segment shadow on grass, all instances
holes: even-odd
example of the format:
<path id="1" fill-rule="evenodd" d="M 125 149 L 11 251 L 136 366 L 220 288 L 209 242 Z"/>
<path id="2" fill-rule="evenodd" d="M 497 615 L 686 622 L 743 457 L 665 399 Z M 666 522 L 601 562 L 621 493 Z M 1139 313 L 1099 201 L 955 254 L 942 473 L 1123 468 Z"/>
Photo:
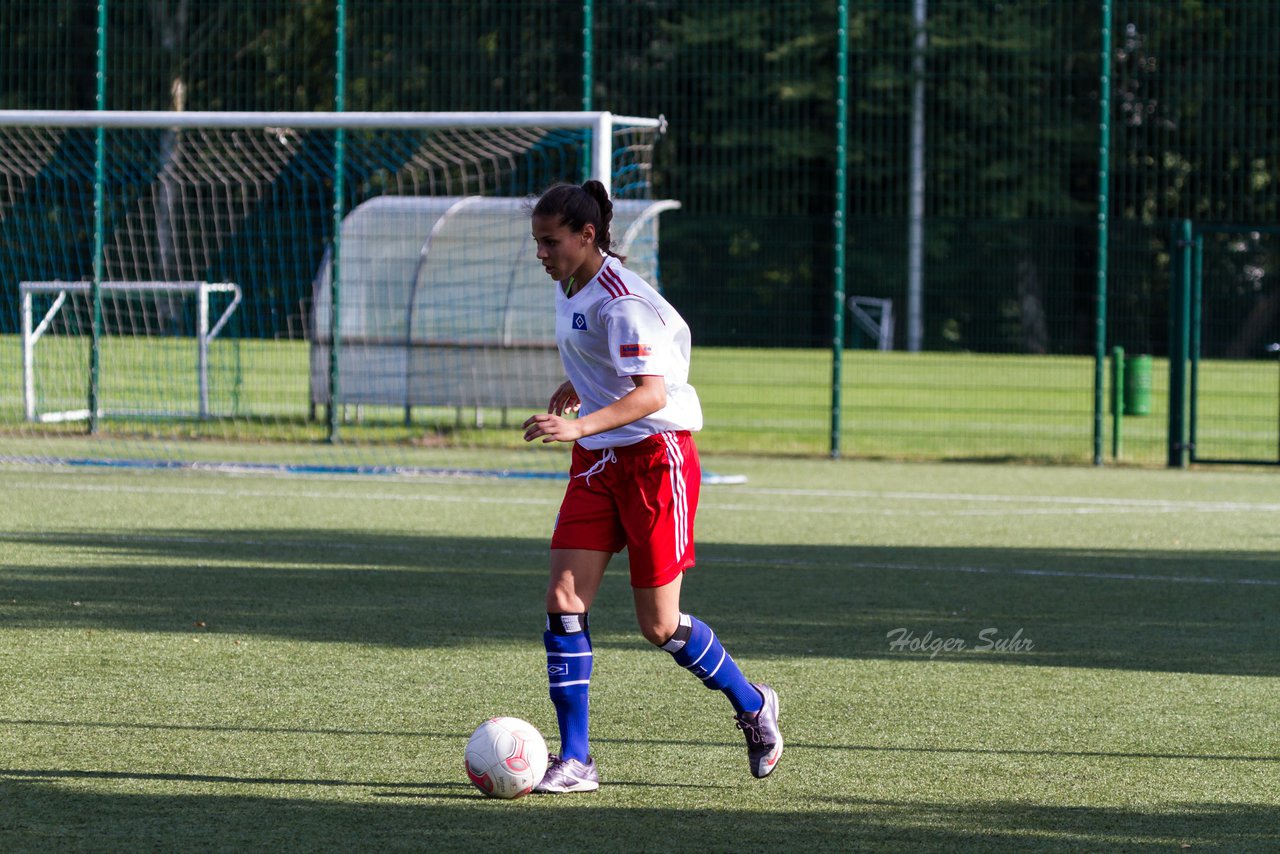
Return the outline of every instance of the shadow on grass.
<path id="1" fill-rule="evenodd" d="M 488 801 L 459 785 L 350 783 L 359 788 L 342 801 L 291 797 L 287 787 L 308 781 L 276 781 L 280 794 L 138 793 L 135 786 L 157 783 L 146 775 L 105 780 L 98 772 L 0 770 L 0 794 L 9 817 L 0 824 L 0 848 L 12 851 L 35 850 L 477 850 L 554 851 L 569 846 L 597 851 L 862 850 L 1122 850 L 1187 846 L 1237 851 L 1273 850 L 1280 839 L 1273 806 L 1191 803 L 1165 809 L 1061 807 L 1003 801 L 957 804 L 828 797 L 794 808 L 749 809 L 651 808 L 621 805 L 609 791 L 571 798 L 525 798 L 513 803 Z M 87 792 L 74 783 L 133 785 L 133 791 Z M 210 782 L 195 778 L 192 787 Z"/>
<path id="2" fill-rule="evenodd" d="M 1273 763 L 1280 769 L 1280 754 L 1210 754 L 1202 752 L 1100 751 L 1047 749 L 988 748 L 814 743 L 787 740 L 788 751 L 851 751 L 861 753 L 902 753 L 1010 757 L 1066 757 L 1073 758 L 1182 760 L 1239 763 Z M 468 734 L 401 730 L 356 730 L 350 729 L 168 724 L 70 720 L 66 721 L 0 718 L 0 725 L 74 730 L 99 729 L 112 731 L 133 730 L 152 732 L 187 732 L 413 738 L 463 741 Z M 161 779 L 185 779 L 215 782 L 284 783 L 289 780 L 177 775 L 121 775 L 114 772 L 69 772 L 50 771 L 38 773 L 51 777 L 74 776 L 113 778 L 119 776 Z M 730 746 L 729 742 L 670 737 L 662 738 L 643 738 L 603 737 L 596 735 L 591 743 L 634 745 L 672 745 L 697 749 Z M 610 785 L 671 786 L 686 788 L 707 788 L 676 783 L 622 783 L 611 780 Z M 315 785 L 376 785 L 333 781 L 294 781 Z M 37 772 L 13 772 L 0 769 L 0 776 L 29 774 L 35 776 Z M 386 786 L 412 786 L 407 784 L 386 784 Z M 737 747 L 735 738 L 731 746 Z"/>
<path id="3" fill-rule="evenodd" d="M 1228 674 L 1280 675 L 1273 639 L 1280 633 L 1280 561 L 1261 553 L 850 546 L 775 546 L 699 544 L 700 565 L 685 581 L 684 607 L 713 624 L 737 656 L 929 657 L 930 649 L 891 648 L 891 631 L 921 641 L 959 639 L 965 648 L 946 652 L 947 660 Z M 538 643 L 548 544 L 537 539 L 387 535 L 353 531 L 263 529 L 232 532 L 177 530 L 122 536 L 64 531 L 0 535 L 0 547 L 27 560 L 0 567 L 0 622 L 9 627 L 225 634 L 422 648 L 525 639 Z M 614 562 L 592 613 L 597 642 L 644 645 L 634 630 L 624 557 Z M 42 566 L 36 557 L 44 548 L 58 551 L 59 566 Z M 1019 647 L 980 649 L 985 643 L 1018 637 Z M 67 568 L 66 551 L 84 553 L 83 562 Z"/>

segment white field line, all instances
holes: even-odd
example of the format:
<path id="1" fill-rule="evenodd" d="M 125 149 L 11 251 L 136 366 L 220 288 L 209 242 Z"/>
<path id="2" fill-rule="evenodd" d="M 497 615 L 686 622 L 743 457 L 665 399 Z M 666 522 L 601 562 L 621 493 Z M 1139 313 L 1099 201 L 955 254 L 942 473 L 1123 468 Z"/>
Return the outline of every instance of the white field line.
<path id="1" fill-rule="evenodd" d="M 956 573 L 1041 578 L 1061 578 L 1100 581 L 1132 581 L 1180 584 L 1280 587 L 1280 579 L 1238 578 L 1210 576 L 1183 576 L 1142 573 L 1096 572 L 1009 567 L 991 567 L 956 565 L 929 565 L 912 563 L 850 561 L 818 561 L 778 557 L 767 562 L 769 566 L 797 569 L 855 569 L 898 572 Z M 105 541 L 127 548 L 132 544 L 163 545 L 201 545 L 216 548 L 230 545 L 280 549 L 310 545 L 313 541 L 268 540 L 236 538 L 229 531 L 227 536 L 173 536 L 106 534 L 87 532 L 81 535 L 85 547 Z M 329 543 L 325 543 L 324 549 L 363 554 L 374 552 L 421 555 L 421 547 L 386 543 Z M 0 532 L 0 540 L 13 539 L 56 542 L 65 547 L 74 545 L 65 534 L 29 532 L 20 533 Z M 699 562 L 706 564 L 750 566 L 763 565 L 765 561 L 703 555 Z M 506 555 L 541 554 L 546 550 L 540 546 L 528 549 L 485 549 Z M 474 550 L 466 547 L 433 545 L 433 550 L 455 553 L 469 553 Z M 289 565 L 310 565 L 306 560 Z"/>
<path id="2" fill-rule="evenodd" d="M 991 567 L 878 562 L 822 562 L 784 559 L 770 562 L 770 565 L 804 568 L 821 568 L 832 569 L 849 568 L 901 572 L 927 572 L 1062 578 L 1110 581 L 1140 581 L 1181 584 L 1230 585 L 1280 587 L 1280 579 L 1237 578 L 1210 576 L 1184 576 L 1113 572 L 1095 572 L 1008 567 Z M 702 558 L 701 562 L 747 565 L 758 565 L 762 562 L 731 558 L 713 558 Z"/>
<path id="3" fill-rule="evenodd" d="M 1225 501 L 1206 501 L 1105 497 L 1026 495 L 847 490 L 785 489 L 748 488 L 735 490 L 735 494 L 753 494 L 773 496 L 788 496 L 925 501 L 957 501 L 981 503 L 1026 503 L 1106 507 L 1133 507 L 1198 511 L 1207 510 L 1231 511 L 1235 510 L 1275 512 L 1280 511 L 1280 503 L 1264 503 Z"/>
<path id="4" fill-rule="evenodd" d="M 1001 506 L 986 508 L 956 508 L 936 510 L 878 508 L 864 505 L 788 506 L 788 514 L 815 514 L 933 517 L 976 517 L 991 516 L 1082 515 L 1197 513 L 1280 513 L 1280 503 L 1060 496 L 846 490 L 733 488 L 732 496 L 758 495 L 773 499 L 784 497 L 847 499 L 851 501 L 897 501 L 992 504 Z M 248 488 L 188 487 L 86 483 L 82 480 L 68 482 L 40 481 L 9 481 L 8 488 L 85 492 L 262 498 L 294 498 L 546 506 L 560 504 L 559 491 L 552 497 L 541 498 L 519 497 L 513 494 L 497 497 L 455 494 L 460 482 L 454 480 L 417 482 L 413 492 L 330 490 L 264 490 Z M 708 495 L 701 503 L 702 509 L 738 512 L 776 512 L 776 500 L 761 504 L 723 503 Z M 423 492 L 424 486 L 447 486 L 450 494 Z M 1008 507 L 1012 504 L 1033 504 L 1037 507 Z"/>
<path id="5" fill-rule="evenodd" d="M 269 540 L 235 537 L 230 530 L 227 536 L 116 534 L 88 531 L 69 534 L 57 533 L 0 531 L 0 540 L 47 541 L 68 548 L 87 548 L 100 547 L 104 542 L 124 549 L 132 545 L 189 545 L 219 547 L 228 546 L 281 549 L 294 549 L 316 545 L 313 539 L 282 539 Z M 422 546 L 367 542 L 355 543 L 324 542 L 324 551 L 344 551 L 361 554 L 375 552 L 421 555 Z M 545 554 L 545 546 L 527 549 L 485 549 L 491 552 L 506 555 Z M 474 549 L 461 546 L 450 546 L 434 543 L 431 551 L 464 554 L 474 553 Z M 286 563 L 272 562 L 277 565 L 313 566 L 313 562 L 303 560 Z"/>
<path id="6" fill-rule="evenodd" d="M 286 491 L 276 490 L 164 487 L 74 483 L 17 482 L 8 484 L 9 487 L 76 492 L 96 492 L 122 494 L 143 494 L 283 499 L 294 498 L 424 502 L 469 503 L 509 505 L 517 504 L 536 505 L 559 505 L 560 498 L 545 498 L 491 497 L 467 495 L 448 495 L 423 493 L 351 492 L 336 490 L 292 490 Z"/>
<path id="7" fill-rule="evenodd" d="M 905 509 L 880 509 L 862 506 L 852 507 L 848 505 L 799 508 L 789 505 L 786 511 L 788 515 L 807 514 L 832 514 L 844 516 L 906 516 L 916 518 L 949 517 L 1068 516 L 1134 514 L 1164 514 L 1194 512 L 1203 513 L 1280 512 L 1280 505 L 1255 505 L 1245 506 L 1178 506 L 1156 507 L 1142 505 L 1137 506 L 1079 507 L 1000 508 L 933 510 Z M 729 504 L 701 502 L 700 509 L 746 512 L 776 512 L 776 506 Z"/>

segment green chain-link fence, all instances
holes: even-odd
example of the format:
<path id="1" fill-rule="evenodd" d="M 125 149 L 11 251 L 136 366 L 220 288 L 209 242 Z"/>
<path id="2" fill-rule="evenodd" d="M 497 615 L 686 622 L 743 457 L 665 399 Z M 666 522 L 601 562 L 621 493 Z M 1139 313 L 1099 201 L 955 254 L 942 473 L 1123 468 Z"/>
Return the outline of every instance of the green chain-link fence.
<path id="1" fill-rule="evenodd" d="M 837 2 L 557 2 L 516 0 L 428 3 L 319 0 L 111 0 L 107 6 L 105 107 L 118 110 L 332 110 L 338 88 L 336 23 L 345 21 L 344 108 L 387 111 L 605 109 L 621 114 L 667 117 L 670 129 L 656 145 L 649 197 L 680 200 L 683 208 L 662 217 L 661 284 L 695 330 L 695 375 L 708 415 L 703 447 L 723 451 L 827 453 L 835 400 L 843 454 L 943 458 L 1090 460 L 1095 450 L 1095 353 L 1114 344 L 1156 359 L 1151 412 L 1125 419 L 1125 458 L 1151 464 L 1165 461 L 1173 222 L 1241 225 L 1249 250 L 1219 252 L 1238 272 L 1215 277 L 1231 316 L 1205 317 L 1203 353 L 1239 374 L 1233 394 L 1200 403 L 1228 422 L 1242 393 L 1251 411 L 1273 411 L 1275 360 L 1265 345 L 1280 339 L 1280 294 L 1273 240 L 1249 240 L 1247 227 L 1280 221 L 1280 9 L 1270 0 L 1236 2 L 881 0 L 848 4 L 845 295 L 872 309 L 858 320 L 849 307 L 840 341 L 833 341 L 833 280 L 839 11 Z M 32 181 L 76 183 L 92 144 L 69 136 L 44 160 L 0 151 L 7 196 L 0 201 L 0 369 L 5 378 L 0 431 L 15 440 L 42 439 L 50 429 L 23 422 L 18 397 L 18 281 L 31 278 L 83 278 L 91 222 L 83 217 L 61 242 L 42 238 L 31 222 L 67 214 L 13 189 Z M 312 281 L 332 231 L 324 169 L 308 193 L 279 193 L 332 143 L 319 135 L 291 155 L 260 199 L 246 205 L 240 239 L 268 243 L 278 260 L 269 277 L 237 272 L 247 286 L 235 337 L 249 343 L 298 339 L 306 333 Z M 94 109 L 98 4 L 68 0 L 10 0 L 0 7 L 0 109 Z M 1102 20 L 1111 6 L 1109 183 L 1099 181 Z M 485 435 L 438 429 L 426 444 L 503 444 L 510 436 L 491 426 Z M 1098 258 L 1099 194 L 1109 190 L 1108 255 Z M 259 437 L 249 413 L 221 427 L 221 438 Z M 1096 334 L 1099 260 L 1106 268 L 1105 341 Z M 535 180 L 581 177 L 582 163 L 569 156 Z M 391 430 L 380 454 L 424 438 Z M 842 358 L 842 388 L 832 394 L 832 358 Z M 147 428 L 172 442 L 193 431 Z M 887 334 L 891 350 L 877 350 L 877 322 Z"/>

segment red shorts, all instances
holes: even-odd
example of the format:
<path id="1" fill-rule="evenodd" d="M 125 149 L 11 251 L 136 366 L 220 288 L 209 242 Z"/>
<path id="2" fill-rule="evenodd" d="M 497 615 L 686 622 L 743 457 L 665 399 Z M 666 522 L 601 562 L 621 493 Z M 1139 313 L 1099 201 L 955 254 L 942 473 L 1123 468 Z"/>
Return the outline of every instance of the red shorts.
<path id="1" fill-rule="evenodd" d="M 551 541 L 551 549 L 584 549 L 616 553 L 628 549 L 632 587 L 644 588 L 663 587 L 695 563 L 693 532 L 701 478 L 700 459 L 689 431 L 660 433 L 634 444 L 596 452 L 574 444 L 569 482 Z"/>

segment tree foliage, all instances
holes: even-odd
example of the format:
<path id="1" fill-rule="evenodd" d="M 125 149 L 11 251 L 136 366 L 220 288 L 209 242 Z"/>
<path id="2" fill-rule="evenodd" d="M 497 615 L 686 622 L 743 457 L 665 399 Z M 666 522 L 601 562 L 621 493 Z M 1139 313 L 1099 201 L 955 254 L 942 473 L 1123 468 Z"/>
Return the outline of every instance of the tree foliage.
<path id="1" fill-rule="evenodd" d="M 667 116 L 672 130 L 658 148 L 657 193 L 684 201 L 685 209 L 664 219 L 664 278 L 705 342 L 820 346 L 830 341 L 836 49 L 834 2 L 693 3 L 688 0 L 633 0 L 595 4 L 593 103 L 616 112 Z M 1092 0 L 945 0 L 930 3 L 925 55 L 927 170 L 926 345 L 987 351 L 1091 352 L 1098 182 L 1099 14 Z M 1280 50 L 1280 12 L 1270 0 L 1120 0 L 1115 4 L 1113 152 L 1113 328 L 1131 347 L 1158 348 L 1163 340 L 1168 224 L 1177 217 L 1248 224 L 1280 219 Z M 582 99 L 581 7 L 549 0 L 477 0 L 443 3 L 348 1 L 346 104 L 350 110 L 577 109 Z M 321 110 L 334 108 L 335 0 L 111 0 L 108 33 L 108 107 L 123 109 Z M 848 291 L 903 301 L 904 294 L 914 25 L 907 0 L 850 3 Z M 0 8 L 0 107 L 92 108 L 96 3 L 85 0 L 7 0 Z M 1274 277 L 1275 258 L 1263 249 L 1248 264 Z M 1240 289 L 1257 280 L 1226 272 Z M 285 301 L 307 283 L 279 290 Z"/>

